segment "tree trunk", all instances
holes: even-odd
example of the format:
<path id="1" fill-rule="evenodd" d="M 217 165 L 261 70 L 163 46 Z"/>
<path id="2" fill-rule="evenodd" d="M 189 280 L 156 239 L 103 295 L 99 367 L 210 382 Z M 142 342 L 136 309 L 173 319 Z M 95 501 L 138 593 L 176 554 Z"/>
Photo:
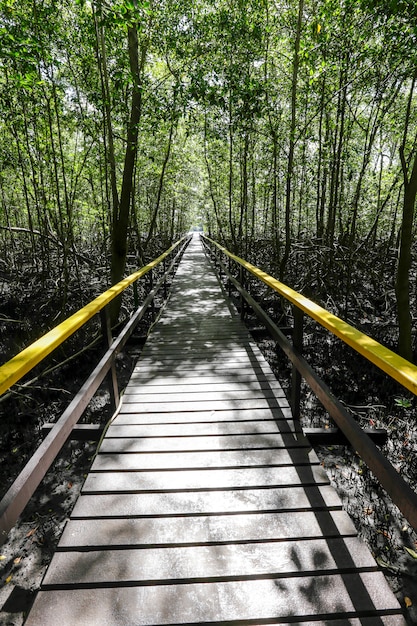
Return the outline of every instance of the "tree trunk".
<path id="1" fill-rule="evenodd" d="M 334 133 L 333 154 L 333 160 L 331 169 L 328 216 L 326 232 L 326 237 L 328 245 L 332 248 L 334 242 L 336 226 L 336 214 L 340 195 L 341 173 L 342 150 L 344 142 L 346 105 L 347 99 L 346 70 L 342 69 L 340 73 L 336 126 Z M 342 66 L 346 65 L 343 57 L 341 61 Z"/>
<path id="2" fill-rule="evenodd" d="M 399 333 L 399 354 L 409 361 L 413 360 L 412 339 L 412 327 L 410 307 L 410 284 L 409 275 L 411 264 L 412 233 L 415 205 L 417 193 L 417 154 L 415 154 L 411 175 L 405 176 L 404 193 L 399 258 L 396 279 L 396 288 L 397 310 Z"/>
<path id="3" fill-rule="evenodd" d="M 97 6 L 98 18 L 95 11 L 93 3 L 93 14 L 95 26 L 96 41 L 97 45 L 96 50 L 97 58 L 99 69 L 102 95 L 103 99 L 103 111 L 104 133 L 103 133 L 106 157 L 106 170 L 108 165 L 110 173 L 110 181 L 112 204 L 112 220 L 114 220 L 114 216 L 118 209 L 119 201 L 117 186 L 116 165 L 113 130 L 111 118 L 110 93 L 109 80 L 107 66 L 107 55 L 103 23 L 102 10 L 99 2 Z M 106 186 L 108 184 L 106 175 Z"/>
<path id="4" fill-rule="evenodd" d="M 148 233 L 143 248 L 145 252 L 154 232 L 160 207 L 166 170 L 170 157 L 174 132 L 177 126 L 178 118 L 176 113 L 175 92 L 172 107 L 172 116 L 167 146 L 159 179 L 157 197 L 151 219 Z"/>
<path id="5" fill-rule="evenodd" d="M 117 284 L 123 277 L 125 269 L 128 246 L 128 233 L 133 186 L 134 171 L 137 153 L 138 135 L 138 129 L 141 116 L 142 102 L 142 91 L 141 76 L 145 64 L 147 48 L 147 39 L 141 48 L 141 56 L 139 60 L 139 53 L 138 34 L 136 26 L 128 26 L 128 46 L 130 69 L 133 81 L 133 86 L 130 115 L 127 133 L 127 138 L 121 191 L 118 206 L 113 212 L 112 234 L 111 241 L 111 284 Z M 118 297 L 112 304 L 110 313 L 112 325 L 116 322 L 119 314 L 121 301 Z"/>
<path id="6" fill-rule="evenodd" d="M 409 274 L 411 266 L 412 231 L 413 227 L 414 212 L 417 193 L 417 153 L 414 154 L 410 175 L 404 153 L 410 117 L 411 107 L 417 75 L 417 69 L 412 79 L 405 120 L 403 141 L 400 147 L 400 155 L 404 180 L 404 195 L 399 250 L 399 256 L 395 287 L 396 291 L 398 324 L 399 328 L 399 354 L 411 362 L 413 357 L 412 342 L 412 330 L 410 306 L 410 293 Z"/>
<path id="7" fill-rule="evenodd" d="M 304 0 L 299 0 L 298 11 L 295 45 L 293 59 L 292 78 L 291 101 L 290 141 L 287 166 L 285 208 L 285 245 L 283 257 L 281 260 L 279 273 L 281 281 L 285 276 L 286 267 L 290 252 L 291 242 L 291 212 L 292 190 L 292 183 L 294 160 L 295 142 L 296 120 L 297 80 L 298 81 L 299 56 Z"/>

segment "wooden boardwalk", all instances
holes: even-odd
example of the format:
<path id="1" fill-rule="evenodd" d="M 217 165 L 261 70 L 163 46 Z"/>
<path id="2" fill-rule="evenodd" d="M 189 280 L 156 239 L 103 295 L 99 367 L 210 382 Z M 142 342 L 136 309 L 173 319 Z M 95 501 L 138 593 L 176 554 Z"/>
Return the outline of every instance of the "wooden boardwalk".
<path id="1" fill-rule="evenodd" d="M 124 395 L 121 411 L 109 428 L 26 621 L 26 626 L 107 626 L 187 624 L 218 624 L 405 625 L 399 606 L 367 548 L 358 539 L 353 526 L 306 439 L 296 433 L 285 396 L 264 358 L 228 305 L 198 239 L 194 238 L 186 251 L 175 279 L 171 299 L 151 334 Z"/>

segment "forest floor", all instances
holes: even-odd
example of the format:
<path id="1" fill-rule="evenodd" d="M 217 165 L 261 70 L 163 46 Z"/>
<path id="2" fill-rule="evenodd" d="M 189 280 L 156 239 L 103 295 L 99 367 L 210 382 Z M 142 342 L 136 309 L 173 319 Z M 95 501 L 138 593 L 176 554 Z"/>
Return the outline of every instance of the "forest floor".
<path id="1" fill-rule="evenodd" d="M 48 473 L 0 550 L 0 626 L 21 626 L 44 574 L 94 457 L 96 443 L 68 442 Z M 382 451 L 413 487 L 417 489 L 417 426 L 414 399 L 367 364 L 350 349 L 311 322 L 306 322 L 303 354 L 363 427 L 387 428 L 389 437 Z M 417 625 L 417 534 L 412 530 L 353 450 L 342 446 L 319 446 L 316 451 L 333 484 L 337 490 L 361 537 L 370 548 L 403 608 L 409 626 Z M 77 391 L 72 377 L 76 371 L 81 381 L 98 348 L 93 346 L 87 354 L 81 353 L 77 360 L 67 362 L 68 353 L 58 354 L 46 364 L 47 370 L 64 361 L 63 366 L 31 383 L 31 395 L 16 393 L 0 405 L 2 417 L 0 428 L 0 496 L 4 493 L 41 440 L 41 425 L 52 420 L 62 411 L 59 398 Z M 23 277 L 20 285 L 7 283 L 8 299 L 0 304 L 0 340 L 2 352 L 12 351 L 25 327 L 29 327 L 30 313 L 35 307 L 39 312 L 39 328 L 58 306 L 52 295 L 46 306 L 45 293 L 36 295 L 27 291 L 27 278 Z M 354 287 L 360 318 L 355 320 L 351 314 L 344 318 L 386 344 L 395 341 L 391 295 L 384 295 L 386 305 L 383 310 L 374 303 L 380 297 L 363 277 Z M 288 390 L 291 372 L 286 358 L 250 315 L 247 319 L 248 328 L 257 328 L 254 337 L 279 378 L 284 388 Z M 303 388 L 302 421 L 304 426 L 325 426 L 331 422 L 308 388 Z M 89 406 L 85 421 L 107 423 L 112 413 L 109 392 L 104 384 Z M 140 349 L 140 344 L 131 343 L 117 359 L 120 387 L 127 383 Z M 258 296 L 271 316 L 285 325 L 291 321 L 289 312 L 281 309 L 270 293 L 258 292 Z M 321 303 L 343 317 L 334 298 L 327 292 Z M 99 280 L 93 289 L 90 278 L 91 298 L 101 287 Z M 140 334 L 145 335 L 149 318 L 141 325 Z M 291 285 L 300 290 L 297 277 L 293 276 Z M 19 333 L 10 332 L 11 326 L 18 329 Z"/>

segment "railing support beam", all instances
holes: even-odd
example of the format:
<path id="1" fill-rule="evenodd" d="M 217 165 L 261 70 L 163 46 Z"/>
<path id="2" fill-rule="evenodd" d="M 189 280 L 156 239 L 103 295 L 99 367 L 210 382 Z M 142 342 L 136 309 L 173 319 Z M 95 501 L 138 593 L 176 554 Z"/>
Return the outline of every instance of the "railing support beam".
<path id="1" fill-rule="evenodd" d="M 110 317 L 108 306 L 106 306 L 100 313 L 102 332 L 106 348 L 107 349 L 112 347 L 113 340 Z M 114 359 L 113 359 L 109 373 L 109 387 L 111 400 L 114 408 L 118 406 L 120 400 L 118 383 L 117 378 L 116 364 Z"/>
<path id="2" fill-rule="evenodd" d="M 301 385 L 302 377 L 294 363 L 292 366 L 291 395 L 291 406 L 294 419 L 300 420 Z M 303 323 L 304 315 L 301 310 L 294 306 L 293 309 L 293 316 L 294 322 L 292 340 L 293 338 L 293 348 L 300 354 L 302 354 L 303 346 Z"/>

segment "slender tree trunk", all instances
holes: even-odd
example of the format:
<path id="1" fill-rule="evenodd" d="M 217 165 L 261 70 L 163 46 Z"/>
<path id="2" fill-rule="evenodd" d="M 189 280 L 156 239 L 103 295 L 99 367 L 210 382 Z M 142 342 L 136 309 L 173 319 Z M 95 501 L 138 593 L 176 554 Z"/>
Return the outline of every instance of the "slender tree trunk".
<path id="1" fill-rule="evenodd" d="M 292 193 L 292 183 L 294 163 L 296 120 L 297 88 L 299 61 L 299 56 L 304 0 L 299 0 L 298 9 L 298 13 L 292 72 L 291 105 L 290 140 L 287 167 L 285 205 L 285 245 L 283 257 L 281 260 L 279 272 L 280 276 L 280 281 L 284 279 L 291 246 L 291 215 Z"/>
<path id="2" fill-rule="evenodd" d="M 119 200 L 117 186 L 116 163 L 114 143 L 114 137 L 111 117 L 110 94 L 109 80 L 107 66 L 107 54 L 102 13 L 100 2 L 95 5 L 93 2 L 93 13 L 97 46 L 96 51 L 99 69 L 103 102 L 104 135 L 106 155 L 106 168 L 108 164 L 110 175 L 110 182 L 112 202 L 112 220 L 114 220 L 118 210 Z"/>
<path id="3" fill-rule="evenodd" d="M 411 174 L 407 179 L 404 186 L 404 195 L 399 256 L 396 283 L 397 310 L 399 330 L 399 354 L 411 362 L 413 357 L 412 344 L 412 328 L 410 306 L 410 283 L 409 276 L 411 265 L 412 230 L 417 192 L 417 154 L 415 154 Z"/>
<path id="4" fill-rule="evenodd" d="M 397 311 L 399 331 L 399 354 L 411 362 L 413 357 L 412 340 L 412 329 L 410 305 L 410 289 L 409 276 L 411 265 L 412 232 L 417 191 L 417 152 L 414 155 L 410 173 L 404 153 L 412 102 L 417 76 L 417 69 L 412 79 L 407 108 L 403 140 L 400 150 L 400 155 L 404 180 L 404 195 L 399 250 L 399 256 L 396 280 Z"/>
<path id="5" fill-rule="evenodd" d="M 234 149 L 234 143 L 232 119 L 232 94 L 230 89 L 229 96 L 229 168 L 228 191 L 228 215 L 230 234 L 233 245 L 233 251 L 236 251 L 236 241 L 235 228 L 233 214 L 233 184 L 234 180 L 233 171 Z"/>
<path id="6" fill-rule="evenodd" d="M 278 140 L 275 130 L 272 134 L 273 145 L 272 188 L 272 199 L 271 216 L 274 247 L 276 259 L 279 259 L 280 253 L 280 225 L 278 209 Z"/>
<path id="7" fill-rule="evenodd" d="M 160 207 L 165 175 L 171 152 L 173 136 L 176 128 L 177 122 L 175 99 L 175 94 L 174 97 L 171 123 L 166 151 L 160 175 L 158 188 L 157 197 L 152 216 L 147 237 L 143 246 L 145 252 L 153 234 Z"/>
<path id="8" fill-rule="evenodd" d="M 142 88 L 141 79 L 146 59 L 148 41 L 146 40 L 141 47 L 141 55 L 139 59 L 139 45 L 137 27 L 130 25 L 128 29 L 128 46 L 130 69 L 133 81 L 133 85 L 131 105 L 124 162 L 122 184 L 119 202 L 117 208 L 113 214 L 111 250 L 111 281 L 114 285 L 122 279 L 125 271 L 128 243 L 128 233 L 133 185 L 133 177 L 137 151 L 139 122 L 141 118 L 142 100 Z M 111 309 L 111 320 L 113 324 L 117 321 L 120 308 L 120 299 L 116 299 Z"/>
<path id="9" fill-rule="evenodd" d="M 252 191 L 251 202 L 251 232 L 250 236 L 252 241 L 254 240 L 255 236 L 256 212 L 257 195 L 256 192 L 256 177 L 254 159 L 252 159 L 251 182 Z"/>
<path id="10" fill-rule="evenodd" d="M 318 162 L 316 180 L 316 236 L 318 240 L 322 240 L 324 229 L 324 223 L 323 208 L 324 210 L 323 196 L 325 196 L 325 189 L 326 179 L 324 174 L 325 170 L 323 166 L 324 156 L 324 146 L 327 141 L 327 126 L 326 129 L 326 137 L 323 141 L 323 121 L 325 112 L 324 107 L 326 78 L 324 76 L 322 80 L 321 93 L 320 115 L 319 122 L 319 131 L 318 135 L 319 141 Z"/>
<path id="11" fill-rule="evenodd" d="M 238 232 L 239 241 L 241 240 L 243 235 L 243 225 L 245 222 L 245 236 L 247 241 L 248 233 L 248 220 L 247 222 L 248 214 L 248 163 L 249 141 L 248 133 L 245 133 L 241 169 L 242 170 L 241 181 L 241 199 L 240 216 Z"/>
<path id="12" fill-rule="evenodd" d="M 346 82 L 346 70 L 342 69 L 340 73 L 339 91 L 336 126 L 334 139 L 333 158 L 330 183 L 328 219 L 327 226 L 327 242 L 330 247 L 333 246 L 336 228 L 336 216 L 340 193 L 341 166 L 342 152 L 344 141 L 345 119 L 347 91 Z M 342 59 L 342 65 L 345 65 L 345 59 Z"/>
<path id="13" fill-rule="evenodd" d="M 207 152 L 207 118 L 205 115 L 204 136 L 204 157 L 206 165 L 208 177 L 210 194 L 211 199 L 216 219 L 216 222 L 218 230 L 218 234 L 221 240 L 224 241 L 224 236 L 223 227 L 217 202 L 214 191 L 213 184 L 213 180 L 211 168 Z"/>

